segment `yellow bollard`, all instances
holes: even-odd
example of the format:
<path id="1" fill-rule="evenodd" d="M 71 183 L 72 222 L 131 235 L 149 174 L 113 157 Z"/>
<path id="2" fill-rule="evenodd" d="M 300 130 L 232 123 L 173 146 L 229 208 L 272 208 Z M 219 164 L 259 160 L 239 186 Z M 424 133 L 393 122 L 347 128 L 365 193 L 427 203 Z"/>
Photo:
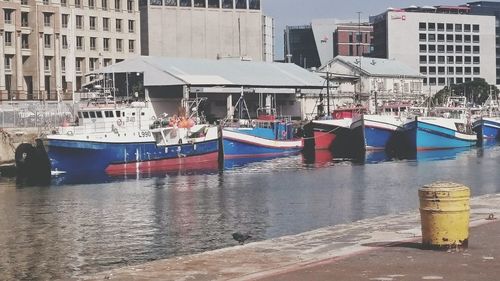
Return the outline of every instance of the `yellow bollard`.
<path id="1" fill-rule="evenodd" d="M 426 186 L 419 189 L 420 209 L 422 233 L 422 242 L 425 247 L 432 248 L 449 248 L 453 246 L 467 248 L 469 235 L 470 191 L 468 187 L 459 184 L 448 182 L 437 182 Z"/>

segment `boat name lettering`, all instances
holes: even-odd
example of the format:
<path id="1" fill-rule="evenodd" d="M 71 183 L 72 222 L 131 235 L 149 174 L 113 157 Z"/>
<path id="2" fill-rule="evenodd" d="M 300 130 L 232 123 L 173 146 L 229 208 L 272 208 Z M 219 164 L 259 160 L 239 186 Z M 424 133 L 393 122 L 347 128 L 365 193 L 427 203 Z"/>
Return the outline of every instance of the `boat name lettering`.
<path id="1" fill-rule="evenodd" d="M 150 131 L 139 131 L 138 134 L 139 137 L 151 137 L 151 135 L 152 135 Z"/>

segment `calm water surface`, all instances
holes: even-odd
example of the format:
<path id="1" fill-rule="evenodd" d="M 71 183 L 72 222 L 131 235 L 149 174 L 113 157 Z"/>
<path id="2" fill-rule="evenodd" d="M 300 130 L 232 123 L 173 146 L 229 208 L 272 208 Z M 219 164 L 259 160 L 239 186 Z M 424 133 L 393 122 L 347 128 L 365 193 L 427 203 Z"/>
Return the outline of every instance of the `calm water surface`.
<path id="1" fill-rule="evenodd" d="M 493 145 L 484 149 L 451 150 L 420 153 L 414 159 L 395 160 L 382 153 L 370 153 L 361 161 L 341 161 L 324 152 L 316 154 L 314 159 L 306 159 L 301 155 L 258 162 L 230 162 L 222 173 L 213 168 L 202 171 L 183 171 L 160 175 L 147 175 L 112 178 L 90 175 L 79 179 L 55 178 L 49 187 L 23 186 L 10 179 L 0 179 L 0 280 L 43 280 L 72 277 L 159 259 L 205 251 L 235 245 L 230 234 L 236 231 L 250 231 L 256 240 L 298 233 L 326 226 L 351 222 L 366 218 L 412 210 L 418 207 L 417 189 L 424 184 L 439 180 L 452 180 L 469 185 L 474 195 L 500 193 L 500 146 Z"/>

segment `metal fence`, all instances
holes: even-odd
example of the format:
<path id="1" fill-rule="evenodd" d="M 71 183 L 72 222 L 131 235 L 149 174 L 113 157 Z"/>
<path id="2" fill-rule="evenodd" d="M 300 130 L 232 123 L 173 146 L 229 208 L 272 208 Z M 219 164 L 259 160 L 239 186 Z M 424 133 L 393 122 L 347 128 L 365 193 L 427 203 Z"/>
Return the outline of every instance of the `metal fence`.
<path id="1" fill-rule="evenodd" d="M 74 106 L 72 102 L 62 102 L 21 101 L 17 102 L 0 102 L 0 128 L 38 128 L 41 130 L 47 130 L 59 126 L 66 122 L 72 122 L 74 119 Z"/>

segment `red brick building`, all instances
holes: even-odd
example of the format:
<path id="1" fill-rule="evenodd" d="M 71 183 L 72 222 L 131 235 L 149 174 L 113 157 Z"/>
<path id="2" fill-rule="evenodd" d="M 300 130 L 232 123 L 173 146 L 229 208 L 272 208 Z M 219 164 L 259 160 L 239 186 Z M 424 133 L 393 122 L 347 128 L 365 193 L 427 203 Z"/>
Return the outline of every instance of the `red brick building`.
<path id="1" fill-rule="evenodd" d="M 334 40 L 333 45 L 334 57 L 339 56 L 369 56 L 373 49 L 372 45 L 373 33 L 373 27 L 368 23 L 356 24 L 358 23 L 347 23 L 343 24 L 339 24 L 336 29 L 333 35 Z"/>

